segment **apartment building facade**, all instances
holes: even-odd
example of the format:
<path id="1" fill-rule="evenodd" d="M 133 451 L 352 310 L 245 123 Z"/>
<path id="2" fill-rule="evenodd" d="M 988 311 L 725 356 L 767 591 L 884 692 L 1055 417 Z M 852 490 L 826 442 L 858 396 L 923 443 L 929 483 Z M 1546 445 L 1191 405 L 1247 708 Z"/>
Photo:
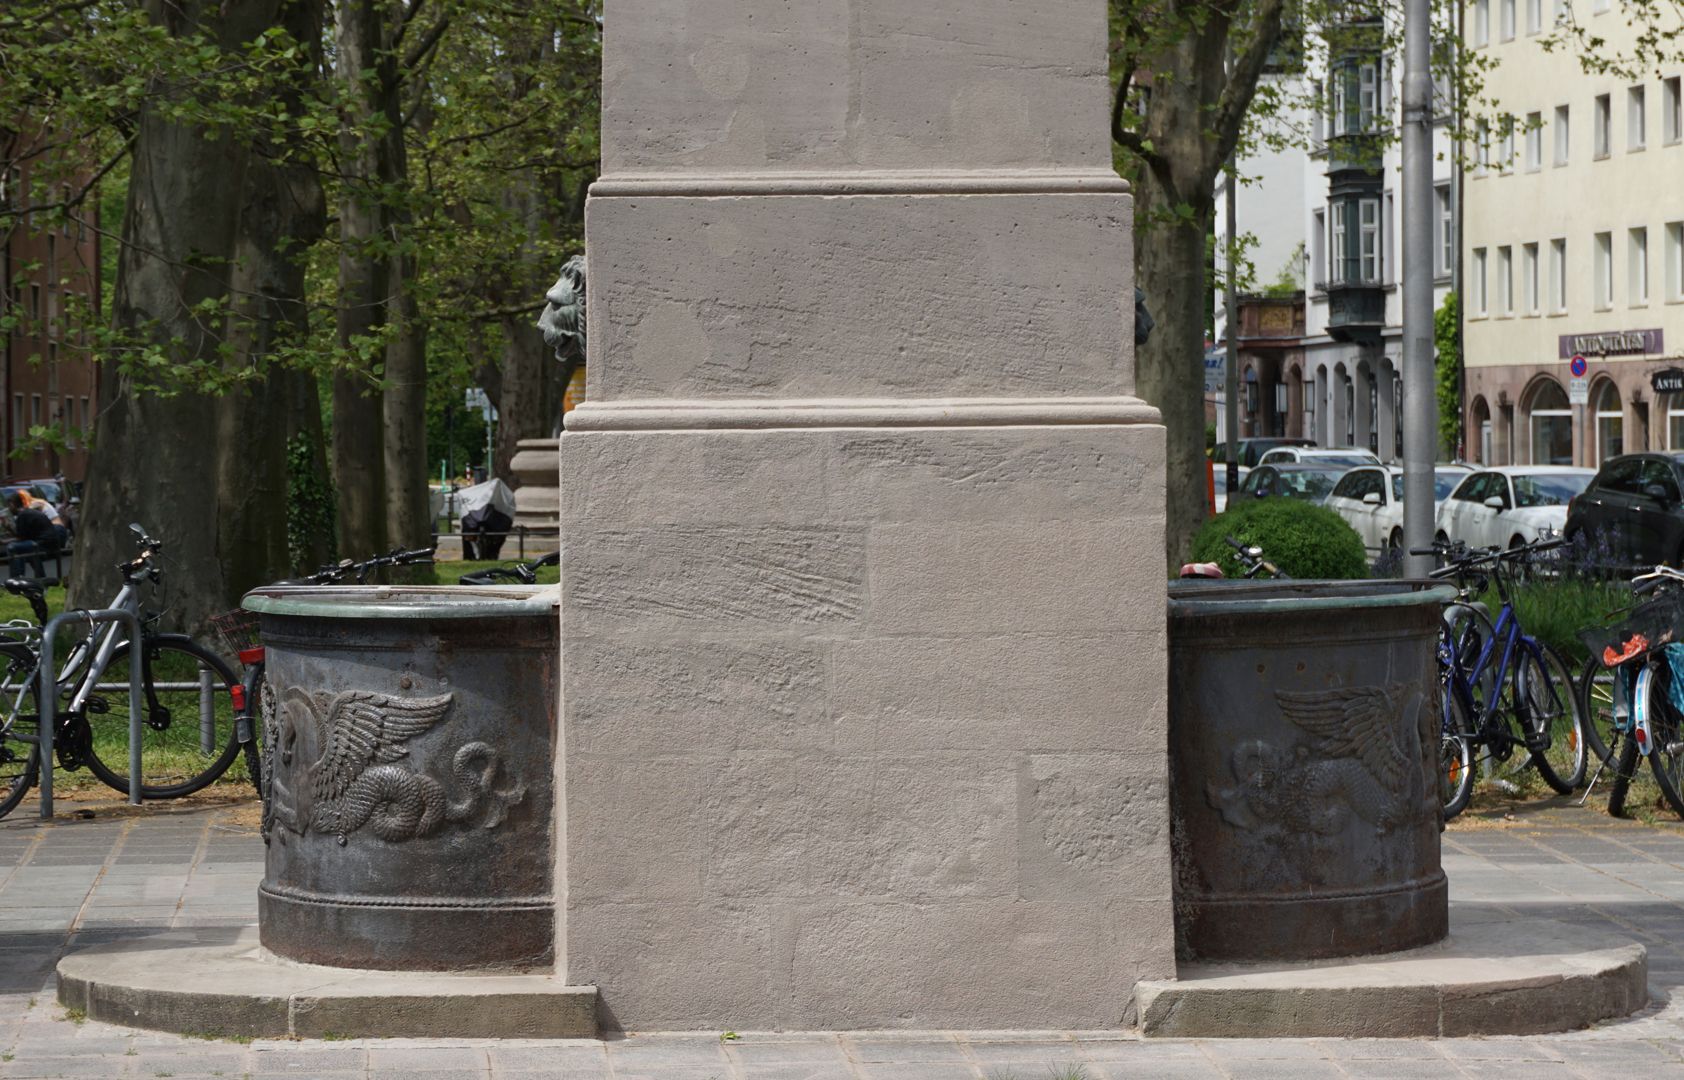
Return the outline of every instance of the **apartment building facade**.
<path id="1" fill-rule="evenodd" d="M 1684 450 L 1684 182 L 1684 64 L 1632 79 L 1586 72 L 1577 54 L 1542 47 L 1553 21 L 1564 14 L 1567 0 L 1470 0 L 1467 43 L 1496 62 L 1486 77 L 1487 96 L 1497 115 L 1476 122 L 1474 158 L 1465 181 L 1464 257 L 1464 424 L 1468 458 L 1487 463 L 1598 465 L 1611 455 L 1648 449 Z M 1612 51 L 1629 50 L 1635 33 L 1612 0 L 1576 0 L 1573 16 Z"/>
<path id="2" fill-rule="evenodd" d="M 70 190 L 48 190 L 46 200 L 32 180 L 30 161 L 24 161 L 0 181 L 0 201 L 19 212 L 0 217 L 0 314 L 12 315 L 10 332 L 0 334 L 0 475 L 8 481 L 63 476 L 78 482 L 85 476 L 87 458 L 86 433 L 91 430 L 96 397 L 96 367 L 88 352 L 86 336 L 71 316 L 78 311 L 97 319 L 101 304 L 98 218 L 66 221 L 26 209 Z M 63 443 L 31 438 L 35 428 L 58 429 Z M 96 207 L 90 203 L 83 214 L 96 215 Z"/>
<path id="3" fill-rule="evenodd" d="M 1345 35 L 1348 44 L 1329 57 L 1326 68 L 1305 77 L 1310 98 L 1324 105 L 1309 121 L 1310 145 L 1295 152 L 1296 182 L 1240 187 L 1239 230 L 1279 220 L 1291 221 L 1303 258 L 1303 314 L 1294 340 L 1248 341 L 1249 323 L 1240 328 L 1241 436 L 1305 436 L 1325 447 L 1367 447 L 1387 462 L 1401 459 L 1403 402 L 1401 381 L 1402 181 L 1400 142 L 1401 61 L 1378 48 L 1362 48 L 1363 35 Z M 1451 289 L 1456 263 L 1457 195 L 1449 121 L 1452 101 L 1447 87 L 1441 87 L 1435 112 L 1434 276 L 1436 309 Z M 1381 43 L 1377 9 L 1354 8 L 1350 27 L 1372 18 L 1374 43 Z M 1264 178 L 1281 176 L 1282 165 L 1270 159 Z M 1261 244 L 1259 249 L 1279 252 L 1283 243 Z"/>

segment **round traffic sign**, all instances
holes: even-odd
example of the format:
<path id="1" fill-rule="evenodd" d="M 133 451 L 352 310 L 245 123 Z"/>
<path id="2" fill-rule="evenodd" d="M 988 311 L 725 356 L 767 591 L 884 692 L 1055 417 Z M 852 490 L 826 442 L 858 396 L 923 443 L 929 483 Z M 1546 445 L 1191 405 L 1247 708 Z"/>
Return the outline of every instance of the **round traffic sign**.
<path id="1" fill-rule="evenodd" d="M 1583 355 L 1575 354 L 1570 361 L 1570 370 L 1572 375 L 1577 378 L 1581 378 L 1586 375 L 1588 368 L 1587 361 Z"/>

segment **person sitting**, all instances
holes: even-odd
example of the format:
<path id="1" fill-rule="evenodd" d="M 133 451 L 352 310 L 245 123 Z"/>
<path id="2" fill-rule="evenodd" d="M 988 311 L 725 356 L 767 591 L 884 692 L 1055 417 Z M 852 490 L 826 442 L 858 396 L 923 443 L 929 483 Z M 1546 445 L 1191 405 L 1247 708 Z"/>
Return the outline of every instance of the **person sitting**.
<path id="1" fill-rule="evenodd" d="M 29 504 L 24 492 L 13 492 L 9 501 L 13 519 L 13 530 L 16 538 L 8 544 L 7 554 L 10 560 L 9 573 L 12 578 L 23 577 L 26 569 L 32 569 L 35 577 L 45 577 L 42 556 L 43 552 L 56 553 L 60 546 L 52 523 L 46 514 Z"/>

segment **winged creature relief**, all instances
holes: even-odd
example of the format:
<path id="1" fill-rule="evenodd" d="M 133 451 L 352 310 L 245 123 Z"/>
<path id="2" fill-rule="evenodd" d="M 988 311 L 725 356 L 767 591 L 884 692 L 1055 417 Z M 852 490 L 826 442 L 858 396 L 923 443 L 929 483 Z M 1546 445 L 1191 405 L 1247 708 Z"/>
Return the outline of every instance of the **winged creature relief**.
<path id="1" fill-rule="evenodd" d="M 264 822 L 269 835 L 304 834 L 310 830 L 336 836 L 342 846 L 349 836 L 365 828 L 381 839 L 394 843 L 432 834 L 443 824 L 477 821 L 484 828 L 495 827 L 525 795 L 525 785 L 497 788 L 501 762 L 495 748 L 477 740 L 462 745 L 452 757 L 453 798 L 439 780 L 411 766 L 408 742 L 442 722 L 452 703 L 452 695 L 406 698 L 359 690 L 314 694 L 294 686 L 265 701 L 266 755 L 268 759 L 268 803 Z"/>
<path id="2" fill-rule="evenodd" d="M 1282 714 L 1309 737 L 1287 750 L 1262 740 L 1247 740 L 1235 748 L 1230 759 L 1235 785 L 1207 784 L 1207 798 L 1229 823 L 1244 828 L 1276 826 L 1289 831 L 1327 836 L 1340 832 L 1354 815 L 1383 834 L 1413 817 L 1412 792 L 1424 785 L 1418 747 L 1410 746 L 1421 730 L 1418 716 L 1400 724 L 1400 716 L 1406 708 L 1421 709 L 1421 696 L 1403 684 L 1303 692 L 1277 691 L 1275 697 Z"/>

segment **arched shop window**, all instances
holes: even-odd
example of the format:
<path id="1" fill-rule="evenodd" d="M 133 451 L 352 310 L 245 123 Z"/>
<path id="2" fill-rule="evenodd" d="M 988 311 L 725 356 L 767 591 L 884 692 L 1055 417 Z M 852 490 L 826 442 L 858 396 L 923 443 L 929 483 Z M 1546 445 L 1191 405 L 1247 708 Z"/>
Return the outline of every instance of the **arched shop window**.
<path id="1" fill-rule="evenodd" d="M 1617 386 L 1611 380 L 1604 382 L 1595 397 L 1595 427 L 1597 446 L 1597 464 L 1623 453 L 1623 410 Z"/>
<path id="2" fill-rule="evenodd" d="M 1571 465 L 1573 461 L 1572 411 L 1566 393 L 1554 379 L 1544 379 L 1533 393 L 1529 415 L 1531 443 L 1531 460 L 1533 464 Z"/>
<path id="3" fill-rule="evenodd" d="M 1665 415 L 1668 447 L 1675 451 L 1684 450 L 1684 392 L 1666 395 L 1666 411 Z"/>

